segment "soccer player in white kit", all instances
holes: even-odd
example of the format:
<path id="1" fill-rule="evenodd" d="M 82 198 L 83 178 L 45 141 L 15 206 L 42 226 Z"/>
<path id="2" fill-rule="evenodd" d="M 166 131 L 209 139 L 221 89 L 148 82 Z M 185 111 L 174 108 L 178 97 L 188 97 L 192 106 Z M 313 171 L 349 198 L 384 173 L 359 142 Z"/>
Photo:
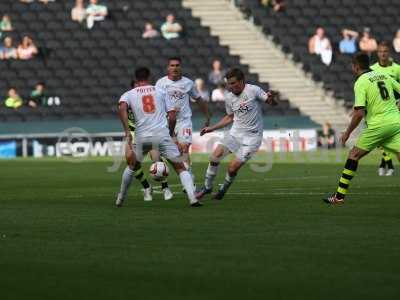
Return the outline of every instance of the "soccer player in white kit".
<path id="1" fill-rule="evenodd" d="M 212 197 L 218 200 L 222 199 L 230 186 L 233 182 L 239 170 L 258 150 L 261 145 L 263 136 L 263 125 L 262 106 L 265 103 L 276 105 L 275 98 L 278 94 L 273 91 L 266 92 L 256 85 L 246 84 L 244 80 L 244 74 L 240 69 L 234 68 L 226 74 L 227 86 L 229 92 L 226 98 L 226 115 L 216 124 L 212 126 L 203 128 L 200 134 L 203 135 L 213 131 L 227 126 L 233 123 L 228 135 L 224 139 L 222 143 L 218 145 L 212 154 L 209 163 L 205 176 L 205 180 L 204 187 L 195 195 L 199 199 L 212 192 L 213 183 L 218 171 L 219 163 L 224 157 L 230 153 L 234 153 L 235 157 L 229 164 L 224 182 L 219 189 Z"/>
<path id="2" fill-rule="evenodd" d="M 161 156 L 169 160 L 175 170 L 179 175 L 181 182 L 187 193 L 191 206 L 201 206 L 201 203 L 195 197 L 192 177 L 185 167 L 181 159 L 181 155 L 177 146 L 173 141 L 169 133 L 169 129 L 167 124 L 165 103 L 164 95 L 156 91 L 156 88 L 149 83 L 150 71 L 146 68 L 140 68 L 135 71 L 136 83 L 136 87 L 122 95 L 119 102 L 119 114 L 125 133 L 127 151 L 133 152 L 132 158 L 129 164 L 123 172 L 121 187 L 117 197 L 116 203 L 117 207 L 122 206 L 127 194 L 128 189 L 132 181 L 135 171 L 140 170 L 143 157 L 152 149 L 158 150 Z M 128 108 L 132 111 L 136 124 L 136 130 L 135 143 L 132 145 L 132 137 L 128 122 Z"/>
<path id="3" fill-rule="evenodd" d="M 205 126 L 209 126 L 210 117 L 207 104 L 200 96 L 196 89 L 193 81 L 183 76 L 182 77 L 181 60 L 179 57 L 173 57 L 168 60 L 168 75 L 159 79 L 156 84 L 156 88 L 164 93 L 167 104 L 167 108 L 169 127 L 171 136 L 176 139 L 179 149 L 184 156 L 186 168 L 191 172 L 191 166 L 189 154 L 189 150 L 192 142 L 192 132 L 193 128 L 192 123 L 192 111 L 190 105 L 190 98 L 194 99 L 199 105 L 206 118 Z"/>
<path id="4" fill-rule="evenodd" d="M 144 201 L 152 201 L 152 188 L 149 183 L 142 169 L 135 170 L 134 177 L 139 180 L 143 187 L 144 195 Z M 167 177 L 161 183 L 161 187 L 164 198 L 164 200 L 170 200 L 173 198 L 173 194 L 169 187 Z M 135 139 L 135 128 L 136 128 L 134 116 L 131 110 L 128 107 L 128 124 L 131 132 L 132 138 L 133 143 Z M 150 150 L 149 155 L 153 162 L 165 160 L 160 157 L 159 153 L 155 150 Z M 130 162 L 133 158 L 134 153 L 129 149 L 125 149 L 125 156 L 127 165 L 131 164 Z M 131 83 L 131 87 L 132 89 L 136 87 L 136 82 L 134 79 Z"/>

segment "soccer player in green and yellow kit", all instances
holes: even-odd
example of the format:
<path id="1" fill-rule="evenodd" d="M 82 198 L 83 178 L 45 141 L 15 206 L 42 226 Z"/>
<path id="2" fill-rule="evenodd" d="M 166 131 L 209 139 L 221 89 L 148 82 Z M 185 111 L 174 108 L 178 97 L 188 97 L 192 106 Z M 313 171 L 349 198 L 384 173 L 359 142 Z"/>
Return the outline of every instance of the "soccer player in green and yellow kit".
<path id="1" fill-rule="evenodd" d="M 351 179 L 353 178 L 357 169 L 359 160 L 377 147 L 382 147 L 387 151 L 395 153 L 400 161 L 400 115 L 396 103 L 394 91 L 400 92 L 400 84 L 388 75 L 369 69 L 370 64 L 368 54 L 360 53 L 354 56 L 352 60 L 352 69 L 357 78 L 354 85 L 355 101 L 352 119 L 346 131 L 342 134 L 341 139 L 343 146 L 364 117 L 367 126 L 360 135 L 356 144 L 350 151 L 335 194 L 323 200 L 331 204 L 343 203 L 348 190 Z"/>
<path id="2" fill-rule="evenodd" d="M 372 70 L 380 72 L 390 76 L 397 81 L 400 82 L 400 65 L 394 62 L 390 55 L 391 45 L 387 41 L 379 43 L 377 51 L 378 61 L 370 67 Z M 393 176 L 394 172 L 394 168 L 391 156 L 383 150 L 382 154 L 383 156 L 378 171 L 379 176 Z M 395 92 L 396 99 L 400 99 L 400 94 Z M 385 169 L 387 165 L 387 170 Z"/>

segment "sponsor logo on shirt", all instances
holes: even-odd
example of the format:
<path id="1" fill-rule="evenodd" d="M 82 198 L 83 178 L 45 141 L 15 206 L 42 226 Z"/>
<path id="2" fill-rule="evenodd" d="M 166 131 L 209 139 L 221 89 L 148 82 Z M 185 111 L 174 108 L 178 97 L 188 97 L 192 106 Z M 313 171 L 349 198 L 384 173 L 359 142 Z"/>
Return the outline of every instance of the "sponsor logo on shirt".
<path id="1" fill-rule="evenodd" d="M 246 113 L 250 111 L 251 109 L 251 108 L 248 104 L 248 102 L 241 102 L 239 105 L 239 107 L 237 111 L 240 113 Z"/>
<path id="2" fill-rule="evenodd" d="M 174 86 L 175 87 L 170 86 L 168 88 L 167 86 L 167 91 L 168 95 L 171 99 L 176 101 L 183 100 L 185 97 L 187 93 L 186 92 L 183 88 Z"/>

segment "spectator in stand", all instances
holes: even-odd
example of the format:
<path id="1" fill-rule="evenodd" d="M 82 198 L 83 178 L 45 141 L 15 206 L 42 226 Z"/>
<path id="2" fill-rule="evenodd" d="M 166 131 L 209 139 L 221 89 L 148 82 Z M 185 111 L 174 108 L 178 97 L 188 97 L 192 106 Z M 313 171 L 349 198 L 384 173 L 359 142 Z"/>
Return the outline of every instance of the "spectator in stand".
<path id="1" fill-rule="evenodd" d="M 8 96 L 5 100 L 4 103 L 6 107 L 10 108 L 17 109 L 23 105 L 23 101 L 21 97 L 18 94 L 15 88 L 11 87 L 8 92 Z"/>
<path id="2" fill-rule="evenodd" d="M 178 38 L 180 37 L 180 31 L 181 33 L 183 29 L 182 27 L 179 23 L 175 22 L 175 17 L 173 14 L 169 14 L 166 18 L 166 22 L 161 26 L 161 32 L 163 37 L 168 40 Z"/>
<path id="3" fill-rule="evenodd" d="M 26 36 L 24 36 L 21 44 L 17 47 L 18 58 L 22 60 L 27 60 L 31 59 L 38 54 L 38 49 L 30 37 Z"/>
<path id="4" fill-rule="evenodd" d="M 197 91 L 203 100 L 209 102 L 210 100 L 210 94 L 209 90 L 205 87 L 205 83 L 203 79 L 199 78 L 198 77 L 195 81 L 195 87 Z"/>
<path id="5" fill-rule="evenodd" d="M 88 30 L 89 29 L 93 28 L 95 22 L 102 21 L 104 21 L 106 17 L 108 14 L 108 10 L 106 6 L 104 5 L 98 4 L 98 0 L 90 0 L 90 3 L 86 10 L 86 16 Z"/>
<path id="6" fill-rule="evenodd" d="M 326 122 L 323 126 L 322 130 L 318 131 L 318 146 L 321 147 L 331 149 L 335 147 L 335 130 L 334 130 L 329 122 Z"/>
<path id="7" fill-rule="evenodd" d="M 28 102 L 28 106 L 35 108 L 39 106 L 47 106 L 47 96 L 45 93 L 45 84 L 42 82 L 40 82 L 36 84 L 35 88 L 31 93 L 30 98 Z"/>
<path id="8" fill-rule="evenodd" d="M 269 7 L 271 7 L 275 12 L 284 11 L 285 9 L 286 4 L 285 4 L 284 0 L 261 0 L 261 4 L 264 6 Z"/>
<path id="9" fill-rule="evenodd" d="M 142 38 L 147 39 L 154 38 L 159 36 L 159 32 L 155 29 L 154 28 L 152 23 L 148 22 L 145 24 L 145 28 L 144 31 L 142 35 Z"/>
<path id="10" fill-rule="evenodd" d="M 322 62 L 326 65 L 328 66 L 331 64 L 332 60 L 332 48 L 330 40 L 325 36 L 325 32 L 323 28 L 322 27 L 318 27 L 314 36 L 312 36 L 309 40 L 308 46 L 310 55 L 311 54 L 315 54 L 321 57 Z"/>
<path id="11" fill-rule="evenodd" d="M 71 19 L 74 21 L 81 23 L 85 20 L 86 16 L 86 10 L 84 6 L 84 1 L 82 0 L 76 0 L 75 5 L 72 9 L 71 12 Z"/>
<path id="12" fill-rule="evenodd" d="M 0 22 L 0 35 L 1 37 L 1 32 L 8 32 L 13 31 L 13 27 L 9 16 L 8 15 L 4 15 L 2 18 L 2 20 Z"/>
<path id="13" fill-rule="evenodd" d="M 378 44 L 377 46 L 377 42 L 370 34 L 370 30 L 367 26 L 363 31 L 362 38 L 360 39 L 359 46 L 360 50 L 370 55 L 377 50 Z"/>
<path id="14" fill-rule="evenodd" d="M 358 36 L 359 36 L 358 32 L 347 29 L 343 29 L 342 32 L 343 39 L 340 41 L 339 45 L 339 49 L 341 53 L 346 54 L 352 54 L 356 52 L 357 50 L 357 46 L 356 44 Z"/>
<path id="15" fill-rule="evenodd" d="M 216 86 L 221 83 L 224 82 L 224 77 L 226 72 L 222 69 L 222 66 L 220 60 L 217 60 L 217 59 L 213 61 L 212 65 L 212 69 L 209 74 L 208 76 L 208 80 L 209 82 L 212 86 Z"/>
<path id="16" fill-rule="evenodd" d="M 216 88 L 212 91 L 211 100 L 213 102 L 225 102 L 227 91 L 224 83 L 219 83 Z"/>
<path id="17" fill-rule="evenodd" d="M 13 48 L 13 42 L 11 37 L 6 37 L 4 40 L 4 44 L 0 49 L 0 60 L 17 59 L 18 59 L 18 55 L 17 50 L 14 46 Z"/>
<path id="18" fill-rule="evenodd" d="M 398 30 L 397 31 L 395 37 L 393 40 L 393 45 L 395 52 L 399 53 L 400 51 L 400 29 Z"/>

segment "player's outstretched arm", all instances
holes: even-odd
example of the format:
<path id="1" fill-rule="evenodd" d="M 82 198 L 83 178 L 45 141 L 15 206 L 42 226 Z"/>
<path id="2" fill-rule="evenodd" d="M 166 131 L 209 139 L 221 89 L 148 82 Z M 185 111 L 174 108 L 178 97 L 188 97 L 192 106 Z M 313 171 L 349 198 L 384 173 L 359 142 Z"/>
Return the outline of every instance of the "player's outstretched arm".
<path id="1" fill-rule="evenodd" d="M 201 98 L 197 99 L 196 100 L 196 101 L 198 104 L 200 108 L 200 109 L 205 117 L 206 120 L 205 121 L 204 125 L 205 127 L 209 126 L 210 122 L 210 118 L 211 118 L 209 109 L 208 108 L 208 103 Z"/>
<path id="2" fill-rule="evenodd" d="M 233 122 L 233 114 L 228 114 L 230 115 L 225 115 L 219 122 L 214 125 L 209 127 L 205 127 L 201 130 L 200 134 L 201 136 L 205 134 L 222 128 L 225 127 Z"/>
<path id="3" fill-rule="evenodd" d="M 274 106 L 278 104 L 277 102 L 279 99 L 279 92 L 271 90 L 267 92 L 267 96 L 266 103 L 268 103 L 270 105 Z"/>
<path id="4" fill-rule="evenodd" d="M 341 138 L 341 142 L 343 146 L 345 145 L 352 132 L 357 128 L 361 121 L 364 117 L 365 113 L 365 111 L 364 107 L 354 107 L 354 110 L 352 114 L 352 118 L 350 123 L 345 132 L 343 132 Z"/>
<path id="5" fill-rule="evenodd" d="M 128 123 L 128 104 L 125 102 L 120 102 L 119 105 L 119 117 L 123 126 L 125 134 L 125 138 L 127 139 L 128 145 L 130 145 L 132 141 L 132 135 L 131 135 Z"/>

